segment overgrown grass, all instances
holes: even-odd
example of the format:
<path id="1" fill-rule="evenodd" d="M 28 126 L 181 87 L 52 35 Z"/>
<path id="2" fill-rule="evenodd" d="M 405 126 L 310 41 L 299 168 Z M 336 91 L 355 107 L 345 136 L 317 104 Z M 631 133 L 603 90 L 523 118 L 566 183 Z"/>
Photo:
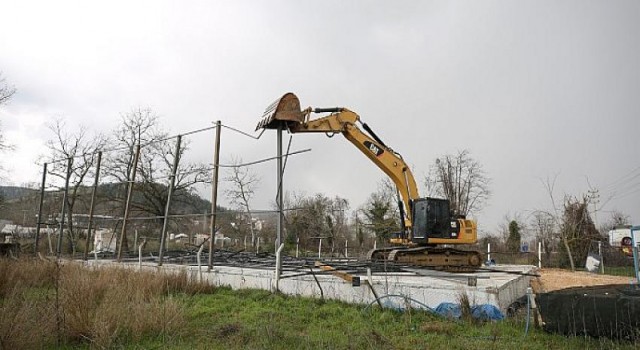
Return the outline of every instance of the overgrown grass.
<path id="1" fill-rule="evenodd" d="M 137 272 L 118 268 L 99 269 L 93 270 L 74 263 L 61 264 L 55 261 L 43 261 L 27 259 L 17 261 L 0 259 L 0 349 L 21 349 L 71 345 L 105 348 L 156 338 L 166 339 L 181 335 L 186 328 L 185 307 L 180 296 L 214 291 L 212 287 L 189 281 L 186 273 L 169 275 Z"/>
<path id="2" fill-rule="evenodd" d="M 92 270 L 76 264 L 59 265 L 55 263 L 31 260 L 15 261 L 0 260 L 0 349 L 62 348 L 201 349 L 409 349 L 417 348 L 436 349 L 518 348 L 523 349 L 634 349 L 640 344 L 614 342 L 607 339 L 569 338 L 532 329 L 525 338 L 523 315 L 501 322 L 450 321 L 423 311 L 413 310 L 402 312 L 314 299 L 286 296 L 258 290 L 234 291 L 228 288 L 214 288 L 190 282 L 185 273 L 170 276 L 119 269 Z"/>

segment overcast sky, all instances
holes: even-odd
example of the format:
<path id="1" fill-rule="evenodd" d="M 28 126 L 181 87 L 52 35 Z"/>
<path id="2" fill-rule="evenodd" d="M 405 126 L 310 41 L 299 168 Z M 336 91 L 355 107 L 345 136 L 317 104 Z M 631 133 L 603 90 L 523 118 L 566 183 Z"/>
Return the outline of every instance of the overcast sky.
<path id="1" fill-rule="evenodd" d="M 325 107 L 344 106 L 358 113 L 385 142 L 405 157 L 421 185 L 435 157 L 467 148 L 492 180 L 492 196 L 486 208 L 475 215 L 482 233 L 493 232 L 506 215 L 520 214 L 525 220 L 534 210 L 552 207 L 542 180 L 556 177 L 555 196 L 582 195 L 591 187 L 600 191 L 597 219 L 604 222 L 614 209 L 629 215 L 636 225 L 640 224 L 640 52 L 640 2 L 636 1 L 551 1 L 124 1 L 93 2 L 83 1 L 7 1 L 0 12 L 0 72 L 18 90 L 10 103 L 0 108 L 3 135 L 17 150 L 0 155 L 0 164 L 7 169 L 2 184 L 39 182 L 42 168 L 36 162 L 51 134 L 45 124 L 63 116 L 70 127 L 86 126 L 93 132 L 108 133 L 120 123 L 120 115 L 136 107 L 149 107 L 161 116 L 162 126 L 173 134 L 204 128 L 216 121 L 252 133 L 265 107 L 288 90 L 297 94 L 303 106 Z M 309 148 L 313 151 L 290 157 L 285 174 L 285 191 L 323 194 L 348 198 L 352 209 L 362 205 L 384 175 L 344 138 L 319 135 L 293 135 L 292 150 Z M 266 132 L 258 141 L 223 130 L 221 162 L 234 155 L 248 161 L 276 155 L 275 132 Z M 276 166 L 274 162 L 250 168 L 262 178 L 254 207 L 269 209 L 276 193 Z M 213 131 L 192 136 L 189 160 L 211 163 L 213 149 Z"/>

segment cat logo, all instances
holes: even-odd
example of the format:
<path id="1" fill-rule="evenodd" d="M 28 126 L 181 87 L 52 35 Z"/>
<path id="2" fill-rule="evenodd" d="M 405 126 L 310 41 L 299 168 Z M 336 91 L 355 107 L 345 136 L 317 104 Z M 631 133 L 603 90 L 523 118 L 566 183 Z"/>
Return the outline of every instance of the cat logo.
<path id="1" fill-rule="evenodd" d="M 373 143 L 369 141 L 365 141 L 364 144 L 368 149 L 378 157 L 384 153 L 384 152 L 380 147 Z"/>

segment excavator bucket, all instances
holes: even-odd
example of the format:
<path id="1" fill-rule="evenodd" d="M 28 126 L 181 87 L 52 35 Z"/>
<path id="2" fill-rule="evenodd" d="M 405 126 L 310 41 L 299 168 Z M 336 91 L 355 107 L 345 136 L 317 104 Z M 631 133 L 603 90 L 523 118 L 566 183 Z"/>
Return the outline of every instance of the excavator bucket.
<path id="1" fill-rule="evenodd" d="M 291 93 L 287 93 L 267 107 L 261 119 L 256 128 L 256 132 L 259 129 L 275 129 L 281 126 L 284 127 L 296 125 L 304 122 L 304 115 L 301 109 L 299 100 L 295 94 Z"/>

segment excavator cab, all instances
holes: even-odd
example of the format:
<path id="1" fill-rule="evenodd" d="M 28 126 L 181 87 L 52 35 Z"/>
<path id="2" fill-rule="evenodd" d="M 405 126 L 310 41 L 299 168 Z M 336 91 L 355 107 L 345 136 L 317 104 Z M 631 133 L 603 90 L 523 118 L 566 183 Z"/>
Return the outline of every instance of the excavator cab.
<path id="1" fill-rule="evenodd" d="M 412 232 L 412 239 L 413 243 L 421 245 L 426 245 L 429 238 L 433 238 L 456 239 L 460 228 L 460 224 L 458 220 L 451 217 L 450 210 L 449 201 L 445 199 L 431 198 L 430 197 L 418 199 L 413 201 L 412 212 L 413 223 Z"/>

